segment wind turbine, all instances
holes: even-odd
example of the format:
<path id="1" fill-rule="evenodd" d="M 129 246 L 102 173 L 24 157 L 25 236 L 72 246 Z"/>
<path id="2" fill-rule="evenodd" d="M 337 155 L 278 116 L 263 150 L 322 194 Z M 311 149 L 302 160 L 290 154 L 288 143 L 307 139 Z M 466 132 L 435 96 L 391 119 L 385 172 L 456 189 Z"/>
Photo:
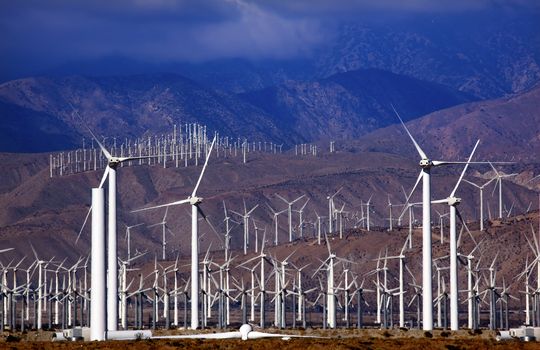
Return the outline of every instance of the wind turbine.
<path id="1" fill-rule="evenodd" d="M 196 330 L 199 326 L 199 311 L 198 307 L 199 299 L 198 252 L 198 213 L 210 224 L 205 215 L 200 208 L 203 198 L 197 196 L 197 191 L 200 184 L 209 160 L 213 148 L 217 137 L 214 137 L 203 167 L 200 175 L 192 193 L 188 198 L 170 203 L 136 210 L 132 212 L 137 212 L 188 203 L 191 205 L 192 211 L 191 217 L 192 221 L 191 248 L 191 328 Z"/>
<path id="2" fill-rule="evenodd" d="M 344 212 L 345 202 L 340 209 L 335 209 L 334 212 L 339 215 L 337 216 L 339 220 L 339 238 L 342 239 L 343 239 L 343 214 L 347 212 Z"/>
<path id="3" fill-rule="evenodd" d="M 463 179 L 463 181 L 479 189 L 480 195 L 480 231 L 484 231 L 484 214 L 483 210 L 484 208 L 483 191 L 486 186 L 496 179 L 495 177 L 493 178 L 482 185 L 478 185 L 472 182 L 465 179 Z"/>
<path id="4" fill-rule="evenodd" d="M 513 176 L 517 175 L 516 173 L 510 174 L 503 174 L 499 173 L 493 165 L 492 163 L 489 163 L 495 173 L 495 177 L 494 177 L 499 185 L 499 218 L 502 218 L 503 205 L 502 200 L 502 178 L 512 177 Z M 493 191 L 492 194 L 493 196 Z"/>
<path id="5" fill-rule="evenodd" d="M 247 249 L 249 242 L 249 219 L 251 214 L 258 206 L 258 204 L 254 206 L 251 210 L 248 211 L 246 206 L 245 199 L 243 203 L 244 205 L 244 214 L 231 210 L 230 211 L 239 216 L 243 218 L 244 234 L 244 255 L 247 255 Z"/>
<path id="6" fill-rule="evenodd" d="M 167 206 L 163 217 L 163 218 L 161 222 L 157 223 L 147 226 L 147 228 L 150 228 L 155 227 L 161 225 L 162 227 L 162 260 L 166 260 L 166 248 L 167 244 L 166 237 L 167 229 L 172 235 L 172 232 L 168 229 L 166 220 L 168 212 L 168 208 Z"/>
<path id="7" fill-rule="evenodd" d="M 299 210 L 297 210 L 295 211 L 299 213 L 299 226 L 298 224 L 299 231 L 299 235 L 302 239 L 303 235 L 303 227 L 304 223 L 303 216 L 303 212 L 306 206 L 310 200 L 310 198 L 309 197 Z"/>
<path id="8" fill-rule="evenodd" d="M 333 199 L 343 188 L 344 187 L 340 187 L 333 195 L 330 196 L 329 194 L 327 197 L 328 203 L 329 217 L 328 215 L 329 220 L 328 233 L 331 234 L 333 230 L 333 226 L 334 208 L 334 204 Z"/>
<path id="9" fill-rule="evenodd" d="M 88 126 L 87 129 L 99 146 L 103 154 L 107 160 L 107 168 L 106 168 L 99 186 L 101 189 L 108 176 L 108 219 L 107 260 L 107 331 L 116 331 L 118 322 L 118 299 L 117 297 L 118 289 L 117 248 L 116 191 L 116 170 L 119 165 L 124 162 L 133 160 L 150 158 L 152 156 L 135 156 L 121 157 L 113 156 L 98 139 L 94 134 Z M 80 236 L 91 211 L 91 206 L 78 236 Z M 78 112 L 74 110 L 79 116 Z"/>
<path id="10" fill-rule="evenodd" d="M 365 204 L 366 208 L 366 230 L 369 231 L 370 231 L 370 212 L 371 200 L 373 195 L 371 195 L 368 200 Z"/>
<path id="11" fill-rule="evenodd" d="M 275 232 L 274 245 L 278 246 L 278 227 L 279 227 L 278 223 L 278 219 L 279 215 L 287 211 L 287 209 L 286 209 L 279 211 L 276 212 L 268 203 L 267 205 L 269 209 L 270 209 L 273 214 L 273 219 Z"/>
<path id="12" fill-rule="evenodd" d="M 232 229 L 230 222 L 231 221 L 236 224 L 238 224 L 238 222 L 234 221 L 228 214 L 226 206 L 225 201 L 223 201 L 224 212 L 225 216 L 223 221 L 225 222 L 225 251 L 224 253 L 226 262 L 228 259 L 229 261 L 230 242 L 231 240 L 230 233 Z"/>
<path id="13" fill-rule="evenodd" d="M 367 307 L 368 306 L 369 306 L 363 295 L 366 292 L 375 292 L 372 290 L 363 288 L 364 282 L 364 278 L 362 281 L 359 286 L 355 278 L 353 282 L 355 286 L 355 290 L 351 296 L 351 300 L 353 299 L 355 294 L 357 295 L 357 327 L 358 329 L 362 328 L 363 324 L 363 305 L 361 304 L 365 303 Z"/>
<path id="14" fill-rule="evenodd" d="M 461 203 L 461 198 L 454 197 L 456 192 L 472 158 L 480 141 L 479 139 L 475 145 L 453 190 L 449 196 L 445 199 L 431 202 L 434 203 L 445 203 L 449 205 L 450 215 L 450 238 L 449 236 L 450 244 L 450 318 L 451 330 L 459 330 L 458 299 L 458 282 L 457 259 L 457 245 L 456 222 L 456 214 L 460 219 L 463 222 L 461 215 L 457 209 L 457 205 Z"/>
<path id="15" fill-rule="evenodd" d="M 321 219 L 324 217 L 318 215 L 317 211 L 315 211 L 315 214 L 317 218 L 316 224 L 317 232 L 317 244 L 320 245 L 321 243 Z"/>
<path id="16" fill-rule="evenodd" d="M 47 261 L 39 259 L 38 255 L 31 242 L 30 245 L 36 259 L 36 267 L 38 270 L 38 300 L 37 313 L 35 317 L 37 318 L 37 329 L 42 329 L 42 317 L 43 305 L 42 307 L 43 299 L 43 291 L 46 286 L 46 277 L 43 275 L 49 263 L 53 261 L 54 257 Z"/>
<path id="17" fill-rule="evenodd" d="M 304 197 L 306 195 L 303 195 L 290 202 L 286 199 L 278 194 L 276 194 L 276 196 L 285 202 L 288 206 L 288 215 L 289 235 L 289 242 L 292 242 L 293 239 L 292 234 L 293 229 L 292 226 L 292 205 Z"/>
<path id="18" fill-rule="evenodd" d="M 399 256 L 393 256 L 385 258 L 390 259 L 395 258 L 399 259 L 399 309 L 400 313 L 399 318 L 399 327 L 405 327 L 405 311 L 404 296 L 405 292 L 404 287 L 404 279 L 405 257 L 405 251 L 407 247 L 408 237 L 404 243 L 401 250 Z"/>
<path id="19" fill-rule="evenodd" d="M 265 261 L 273 267 L 275 268 L 274 262 L 268 257 L 264 251 L 265 246 L 266 242 L 265 234 L 264 232 L 263 237 L 261 244 L 260 254 L 246 261 L 238 266 L 241 267 L 254 261 L 260 259 L 258 263 L 253 266 L 253 271 L 258 265 L 260 268 L 259 291 L 260 311 L 260 327 L 265 329 L 265 314 L 266 294 L 267 292 L 265 286 L 266 279 L 265 276 L 265 269 L 264 265 Z"/>
<path id="20" fill-rule="evenodd" d="M 431 160 L 418 144 L 393 106 L 392 107 L 395 113 L 414 145 L 421 158 L 419 164 L 422 169 L 411 194 L 411 196 L 421 179 L 423 183 L 422 200 L 423 215 L 422 220 L 422 234 L 423 238 L 422 251 L 422 264 L 423 268 L 422 275 L 422 291 L 423 295 L 422 299 L 423 305 L 422 311 L 423 315 L 423 330 L 430 331 L 433 329 L 433 296 L 432 275 L 432 247 L 431 224 L 431 186 L 430 182 L 431 168 L 444 165 L 463 164 L 467 162 L 451 161 L 447 161 Z M 476 163 L 485 163 L 483 162 L 473 162 Z"/>
<path id="21" fill-rule="evenodd" d="M 398 206 L 403 206 L 403 204 L 392 204 L 390 200 L 390 195 L 388 195 L 387 199 L 388 203 L 387 207 L 389 208 L 389 219 L 388 217 L 389 223 L 389 232 L 392 232 L 393 230 L 393 221 L 394 221 L 392 208 Z M 399 222 L 401 219 L 402 218 L 399 218 Z"/>
<path id="22" fill-rule="evenodd" d="M 435 208 L 435 210 L 439 217 L 439 221 L 440 239 L 441 245 L 444 244 L 444 217 L 451 215 L 448 213 L 443 214 L 437 210 Z"/>
<path id="23" fill-rule="evenodd" d="M 143 225 L 143 223 L 141 223 L 134 225 L 130 226 L 126 226 L 126 230 L 125 237 L 127 241 L 127 260 L 131 260 L 131 231 L 129 231 L 133 228 Z"/>
<path id="24" fill-rule="evenodd" d="M 160 336 L 150 338 L 152 339 L 237 339 L 246 340 L 250 339 L 273 338 L 281 338 L 285 340 L 292 338 L 323 338 L 315 336 L 295 335 L 287 334 L 272 333 L 268 333 L 253 331 L 253 327 L 249 324 L 243 324 L 238 331 L 218 333 L 190 334 L 192 335 L 180 335 Z"/>
<path id="25" fill-rule="evenodd" d="M 330 328 L 336 328 L 336 308 L 335 304 L 336 302 L 334 274 L 335 268 L 335 259 L 344 262 L 353 263 L 345 259 L 337 257 L 335 253 L 332 252 L 328 239 L 327 235 L 325 235 L 326 243 L 328 252 L 328 256 L 322 263 L 318 269 L 314 272 L 313 277 L 324 267 L 326 267 L 327 277 L 327 290 L 326 294 L 327 302 L 326 301 L 328 315 L 327 322 Z"/>

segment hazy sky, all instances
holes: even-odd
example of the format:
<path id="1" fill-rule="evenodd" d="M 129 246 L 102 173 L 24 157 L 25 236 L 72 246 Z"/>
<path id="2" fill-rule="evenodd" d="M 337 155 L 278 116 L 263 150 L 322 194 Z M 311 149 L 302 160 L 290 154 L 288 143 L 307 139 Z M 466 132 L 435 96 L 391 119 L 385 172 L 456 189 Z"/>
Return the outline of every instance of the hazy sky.
<path id="1" fill-rule="evenodd" d="M 156 62 L 186 60 L 195 61 L 235 57 L 254 59 L 265 58 L 292 58 L 306 56 L 322 44 L 332 40 L 339 21 L 375 18 L 379 19 L 425 15 L 472 13 L 495 9 L 515 10 L 532 9 L 538 12 L 539 0 L 360 0 L 356 1 L 336 0 L 254 0 L 95 0 L 91 1 L 75 0 L 0 0 L 0 73 L 35 71 L 67 62 L 111 56 L 122 56 L 144 61 Z"/>

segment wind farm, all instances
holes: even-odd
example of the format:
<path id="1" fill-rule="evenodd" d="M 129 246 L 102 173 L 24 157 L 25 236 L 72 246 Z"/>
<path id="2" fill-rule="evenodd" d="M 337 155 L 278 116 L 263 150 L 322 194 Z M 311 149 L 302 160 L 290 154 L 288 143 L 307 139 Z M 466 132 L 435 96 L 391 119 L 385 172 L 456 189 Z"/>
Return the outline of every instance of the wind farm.
<path id="1" fill-rule="evenodd" d="M 381 193 L 371 183 L 373 175 L 361 176 L 378 155 L 319 152 L 318 156 L 251 150 L 245 164 L 241 153 L 218 157 L 218 136 L 212 138 L 205 136 L 199 161 L 192 160 L 176 169 L 174 155 L 169 159 L 170 167 L 158 163 L 126 165 L 121 172 L 132 173 L 142 168 L 159 171 L 159 178 L 178 171 L 191 171 L 192 177 L 171 193 L 166 191 L 147 202 L 128 201 L 120 216 L 126 220 L 117 226 L 126 232 L 125 239 L 118 239 L 117 298 L 120 302 L 114 324 L 120 329 L 174 330 L 227 330 L 249 322 L 262 329 L 291 330 L 320 329 L 319 337 L 324 337 L 324 330 L 341 329 L 423 329 L 429 332 L 511 328 L 527 321 L 535 322 L 533 279 L 537 253 L 538 211 L 525 203 L 539 201 L 534 191 L 524 188 L 511 191 L 526 199 L 517 204 L 507 205 L 503 217 L 498 217 L 497 187 L 493 186 L 492 216 L 480 222 L 474 217 L 478 194 L 462 192 L 469 203 L 456 214 L 451 213 L 464 182 L 486 182 L 483 174 L 493 174 L 487 182 L 495 185 L 506 167 L 515 169 L 515 162 L 475 161 L 472 156 L 482 143 L 477 141 L 471 154 L 460 159 L 455 170 L 433 181 L 442 189 L 437 192 L 444 198 L 447 187 L 453 190 L 448 199 L 429 201 L 441 212 L 450 212 L 450 222 L 431 221 L 431 236 L 438 237 L 443 229 L 450 234 L 446 240 L 432 239 L 436 288 L 421 285 L 423 244 L 422 220 L 406 216 L 398 224 L 398 218 L 419 196 L 413 192 L 419 181 L 414 173 L 414 163 L 388 154 L 388 161 L 402 168 L 396 174 L 408 173 L 404 185 L 411 189 L 403 192 L 400 181 L 392 184 L 393 193 Z M 108 319 L 108 315 L 95 316 L 88 311 L 106 309 L 90 306 L 93 302 L 91 284 L 109 287 L 106 282 L 91 282 L 93 253 L 74 255 L 74 260 L 56 257 L 62 253 L 35 251 L 33 263 L 18 252 L 17 243 L 10 243 L 14 248 L 4 249 L 3 269 L 4 281 L 4 330 L 31 329 L 35 321 L 37 329 L 53 329 L 61 325 L 75 327 L 91 326 L 91 319 Z M 238 174 L 242 165 L 251 174 L 267 171 L 269 159 L 279 168 L 305 165 L 310 175 L 259 185 L 245 175 L 227 190 L 209 179 L 224 178 L 231 167 Z M 81 232 L 77 229 L 70 239 L 75 249 L 82 250 L 101 244 L 105 253 L 105 239 L 100 243 L 90 242 L 90 232 L 96 224 L 105 233 L 104 191 L 98 205 L 103 210 Z M 513 266 L 515 278 L 502 271 L 505 286 L 498 287 L 494 271 L 500 253 L 496 246 L 509 238 L 513 231 L 524 244 L 505 251 L 505 266 Z M 51 181 L 71 181 L 86 175 L 99 191 L 104 184 L 99 170 L 50 177 L 50 165 L 44 160 L 42 172 Z M 417 313 L 426 288 L 432 288 L 436 319 L 428 330 L 422 315 Z M 319 163 L 350 164 L 355 159 L 358 169 L 347 167 L 330 175 Z M 17 269 L 29 271 L 27 286 L 17 284 Z M 388 202 L 391 197 L 396 217 L 389 217 Z M 204 209 L 199 209 L 199 193 L 205 193 Z M 147 246 L 145 235 L 155 235 L 154 243 Z M 35 302 L 41 314 L 32 314 L 30 305 Z M 183 203 L 192 205 L 193 210 L 181 210 Z M 354 193 L 364 193 L 355 201 L 350 201 Z M 109 329 L 102 323 L 103 341 Z M 525 283 L 516 277 L 528 273 Z M 520 295 L 523 284 L 530 294 Z M 404 132 L 404 143 L 413 134 Z M 329 177 L 334 178 L 332 187 L 327 187 Z M 482 307 L 483 299 L 494 306 Z M 296 182 L 294 191 L 290 193 L 291 181 Z M 523 254 L 530 254 L 526 261 L 520 261 Z M 328 218 L 318 215 L 328 210 Z M 47 311 L 46 304 L 56 305 Z"/>
<path id="2" fill-rule="evenodd" d="M 197 16 L 187 19 L 176 3 L 137 5 L 130 21 L 107 6 L 95 10 L 124 18 L 123 25 L 150 17 L 175 19 L 184 26 L 184 43 L 192 54 L 179 60 L 172 44 L 166 58 L 155 56 L 148 62 L 106 60 L 97 67 L 114 67 L 114 75 L 82 62 L 0 81 L 0 311 L 0 346 L 53 348 L 74 346 L 156 348 L 388 348 L 493 348 L 532 347 L 540 338 L 540 75 L 536 56 L 538 34 L 512 16 L 533 19 L 537 7 L 522 2 L 514 12 L 501 8 L 483 10 L 501 15 L 500 23 L 489 23 L 490 32 L 464 20 L 462 28 L 449 25 L 456 18 L 468 18 L 473 8 L 446 10 L 430 5 L 423 10 L 399 7 L 394 18 L 383 8 L 350 7 L 351 13 L 378 13 L 382 20 L 344 16 L 342 3 L 330 12 L 316 4 L 308 11 L 301 0 L 294 7 L 240 1 L 210 10 L 191 3 Z M 156 55 L 162 42 L 150 42 L 142 35 L 137 49 Z M 207 37 L 199 25 L 221 26 L 223 22 L 237 23 Z M 246 31 L 260 38 L 241 59 Z M 283 27 L 290 28 L 290 33 L 268 42 Z M 199 28 L 200 40 L 190 41 L 191 28 Z M 227 51 L 213 37 L 227 37 Z M 319 29 L 325 17 L 333 29 Z M 311 39 L 303 29 L 319 34 Z"/>

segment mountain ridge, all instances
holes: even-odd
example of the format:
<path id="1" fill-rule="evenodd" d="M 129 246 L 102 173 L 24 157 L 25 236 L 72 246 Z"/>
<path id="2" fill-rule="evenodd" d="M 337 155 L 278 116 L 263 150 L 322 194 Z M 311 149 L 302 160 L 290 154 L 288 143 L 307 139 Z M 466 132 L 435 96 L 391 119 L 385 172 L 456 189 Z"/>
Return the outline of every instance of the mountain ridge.
<path id="1" fill-rule="evenodd" d="M 294 144 L 332 138 L 353 138 L 387 125 L 391 121 L 388 101 L 411 101 L 408 105 L 414 117 L 442 108 L 472 100 L 472 96 L 455 91 L 439 85 L 378 70 L 370 70 L 365 72 L 349 72 L 318 81 L 309 82 L 291 81 L 274 89 L 285 93 L 275 95 L 276 104 L 284 103 L 286 109 L 268 108 L 268 97 L 263 90 L 247 95 L 236 95 L 209 89 L 190 79 L 174 74 L 139 75 L 95 78 L 78 76 L 58 78 L 37 77 L 12 81 L 0 85 L 0 114 L 4 121 L 4 127 L 0 131 L 6 140 L 19 140 L 18 148 L 12 141 L 3 150 L 15 151 L 19 149 L 33 152 L 40 151 L 39 145 L 50 145 L 49 150 L 75 147 L 81 144 L 82 138 L 88 136 L 85 124 L 101 136 L 121 138 L 143 136 L 147 133 L 158 134 L 171 129 L 173 125 L 195 122 L 202 123 L 226 136 L 241 137 L 249 135 L 250 140 L 270 141 L 290 147 Z M 21 118 L 9 119 L 12 110 L 26 111 L 33 116 L 23 123 Z M 383 80 L 385 84 L 384 92 L 371 90 L 371 81 Z M 32 138 L 17 135 L 17 131 L 30 130 L 37 134 Z M 422 95 L 429 96 L 435 103 L 420 103 Z M 53 133 L 54 130 L 64 130 L 65 138 Z M 51 136 L 56 136 L 53 142 L 48 141 Z M 84 120 L 78 117 L 73 108 Z M 25 144 L 24 141 L 37 144 Z"/>

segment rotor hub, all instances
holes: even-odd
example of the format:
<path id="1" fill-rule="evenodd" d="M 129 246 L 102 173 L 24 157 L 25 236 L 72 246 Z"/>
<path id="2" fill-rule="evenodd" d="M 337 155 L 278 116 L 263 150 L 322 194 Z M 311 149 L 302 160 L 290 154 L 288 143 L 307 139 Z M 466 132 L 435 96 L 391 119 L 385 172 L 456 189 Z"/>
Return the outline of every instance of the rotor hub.
<path id="1" fill-rule="evenodd" d="M 202 197 L 198 197 L 194 196 L 196 197 L 190 197 L 189 200 L 191 205 L 196 205 L 202 202 L 203 198 Z"/>
<path id="2" fill-rule="evenodd" d="M 116 169 L 117 167 L 121 162 L 119 158 L 116 158 L 114 157 L 108 160 L 108 166 L 111 168 Z"/>
<path id="3" fill-rule="evenodd" d="M 424 158 L 425 159 L 421 159 L 419 163 L 420 167 L 425 168 L 429 168 L 434 165 L 430 159 Z"/>
<path id="4" fill-rule="evenodd" d="M 461 202 L 461 198 L 453 197 L 449 197 L 448 200 L 448 204 L 452 206 L 456 206 L 460 204 Z"/>

